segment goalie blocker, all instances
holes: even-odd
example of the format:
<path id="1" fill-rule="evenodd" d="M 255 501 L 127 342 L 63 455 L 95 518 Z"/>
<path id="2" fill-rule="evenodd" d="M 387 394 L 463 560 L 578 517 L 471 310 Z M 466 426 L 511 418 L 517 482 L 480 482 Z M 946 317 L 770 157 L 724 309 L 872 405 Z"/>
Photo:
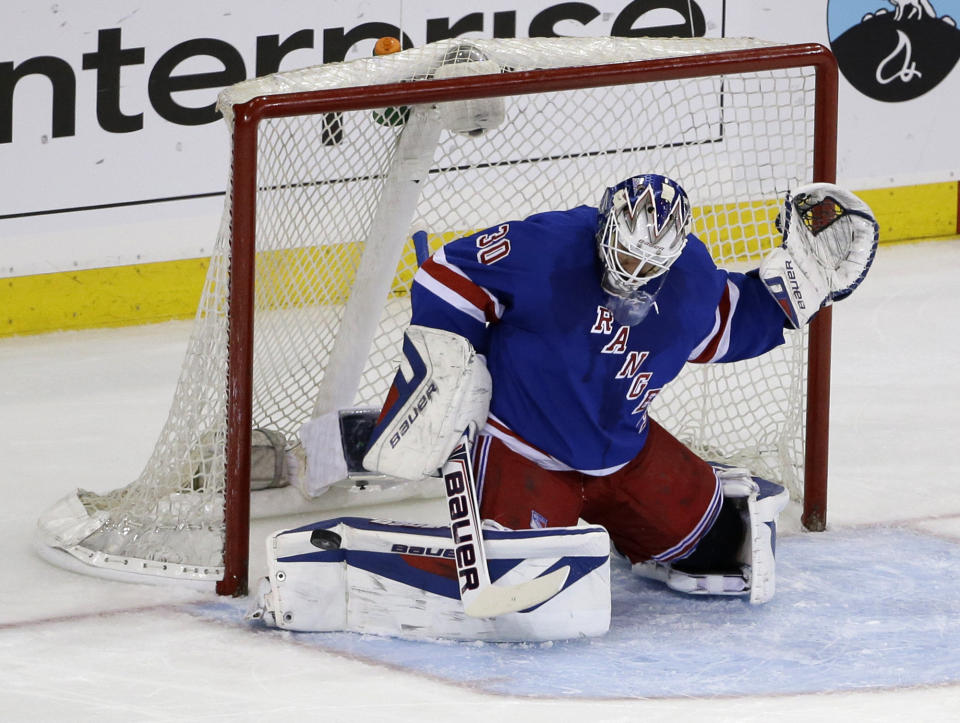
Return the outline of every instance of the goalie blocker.
<path id="1" fill-rule="evenodd" d="M 461 434 L 471 423 L 480 428 L 486 422 L 492 388 L 491 378 L 483 358 L 476 353 L 468 340 L 455 333 L 411 324 L 406 331 L 402 348 L 403 358 L 376 426 L 372 432 L 363 465 L 366 469 L 402 479 L 419 479 L 426 476 L 436 476 L 459 440 Z"/>
<path id="2" fill-rule="evenodd" d="M 295 481 L 307 498 L 316 497 L 341 479 L 397 482 L 435 477 L 458 441 L 460 434 L 471 422 L 480 427 L 486 422 L 491 391 L 491 380 L 484 361 L 465 338 L 446 331 L 412 325 L 405 332 L 402 349 L 403 358 L 380 415 L 372 409 L 347 409 L 318 416 L 307 422 L 299 433 L 307 459 L 307 472 Z"/>

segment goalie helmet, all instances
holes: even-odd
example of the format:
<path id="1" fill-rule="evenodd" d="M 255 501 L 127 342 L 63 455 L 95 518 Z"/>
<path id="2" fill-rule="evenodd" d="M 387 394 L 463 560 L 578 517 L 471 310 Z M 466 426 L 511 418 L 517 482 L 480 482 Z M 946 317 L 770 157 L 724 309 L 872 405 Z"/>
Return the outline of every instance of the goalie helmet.
<path id="1" fill-rule="evenodd" d="M 662 276 L 681 253 L 686 243 L 690 222 L 690 204 L 686 193 L 678 183 L 662 175 L 647 174 L 632 177 L 606 189 L 598 209 L 597 247 L 603 270 L 602 287 L 607 294 L 624 299 L 635 299 L 641 296 L 653 297 L 658 289 L 659 283 L 643 289 L 651 280 Z"/>

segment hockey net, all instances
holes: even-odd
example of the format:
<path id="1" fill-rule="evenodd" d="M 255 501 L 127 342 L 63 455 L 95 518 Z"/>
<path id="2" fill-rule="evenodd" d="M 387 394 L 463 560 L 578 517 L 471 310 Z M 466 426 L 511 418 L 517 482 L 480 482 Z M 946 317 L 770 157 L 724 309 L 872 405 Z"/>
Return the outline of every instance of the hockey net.
<path id="1" fill-rule="evenodd" d="M 132 573 L 220 583 L 217 590 L 231 594 L 245 590 L 251 429 L 278 431 L 295 454 L 301 425 L 316 415 L 342 408 L 381 405 L 395 369 L 403 330 L 409 321 L 408 293 L 417 262 L 411 231 L 423 229 L 430 249 L 474 230 L 534 213 L 596 202 L 605 187 L 639 172 L 658 172 L 679 179 L 694 204 L 694 229 L 723 267 L 748 268 L 779 239 L 772 222 L 787 190 L 812 180 L 833 180 L 836 71 L 831 57 L 821 46 L 783 46 L 750 39 L 560 39 L 445 41 L 391 55 L 307 68 L 241 83 L 222 92 L 219 104 L 233 132 L 233 162 L 223 220 L 169 418 L 139 479 L 106 494 L 78 490 L 40 518 L 39 544 L 52 559 L 70 558 L 92 574 Z M 825 396 L 830 318 L 825 313 L 817 330 L 788 333 L 788 344 L 752 362 L 691 367 L 656 400 L 652 415 L 707 459 L 737 465 L 787 485 L 796 499 L 805 499 L 808 527 L 822 527 L 825 466 Z M 342 483 L 309 504 L 293 488 L 253 492 L 254 506 L 263 495 L 329 508 L 432 491 L 421 486 Z M 504 120 L 480 136 L 450 131 L 449 118 L 494 93 L 503 97 Z M 440 66 L 474 62 L 496 76 L 441 79 Z"/>

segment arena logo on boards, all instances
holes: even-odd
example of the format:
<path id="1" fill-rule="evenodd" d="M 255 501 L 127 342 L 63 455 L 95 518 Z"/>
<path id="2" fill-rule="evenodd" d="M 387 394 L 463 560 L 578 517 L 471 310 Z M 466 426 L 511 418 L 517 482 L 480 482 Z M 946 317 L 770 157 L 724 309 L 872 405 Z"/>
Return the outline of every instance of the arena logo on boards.
<path id="1" fill-rule="evenodd" d="M 219 89 L 247 78 L 277 72 L 284 58 L 294 51 L 321 48 L 319 63 L 342 61 L 354 45 L 388 35 L 399 35 L 401 30 L 391 23 L 371 21 L 348 28 L 301 29 L 283 38 L 278 34 L 257 36 L 251 75 L 241 52 L 227 40 L 212 38 L 192 38 L 179 43 L 162 53 L 146 75 L 149 106 L 163 121 L 182 126 L 195 126 L 213 123 L 221 116 L 214 106 Z M 120 27 L 97 29 L 95 46 L 77 58 L 63 58 L 53 55 L 39 55 L 25 59 L 0 61 L 0 144 L 13 143 L 17 85 L 26 78 L 36 76 L 50 82 L 49 136 L 54 139 L 76 136 L 78 72 L 90 72 L 96 75 L 96 117 L 99 127 L 107 133 L 120 134 L 133 133 L 144 129 L 144 110 L 125 112 L 130 106 L 125 97 L 134 95 L 126 76 L 136 66 L 145 66 L 146 48 L 126 44 Z M 589 2 L 567 2 L 551 4 L 536 12 L 526 27 L 519 27 L 518 10 L 470 13 L 459 18 L 443 17 L 425 19 L 425 43 L 475 32 L 494 37 L 554 37 L 562 34 L 557 26 L 587 25 L 599 19 L 608 35 L 620 36 L 702 36 L 706 34 L 705 0 L 632 0 L 615 12 L 603 12 Z M 185 91 L 209 91 L 209 104 L 185 105 L 176 94 Z M 178 73 L 178 67 L 196 59 L 217 69 L 205 72 Z M 404 46 L 415 44 L 405 33 Z"/>
<path id="2" fill-rule="evenodd" d="M 932 90 L 951 72 L 960 57 L 960 32 L 956 20 L 960 15 L 960 0 L 867 0 L 831 0 L 828 5 L 828 28 L 832 48 L 844 77 L 860 92 L 876 100 L 887 102 L 909 101 Z"/>

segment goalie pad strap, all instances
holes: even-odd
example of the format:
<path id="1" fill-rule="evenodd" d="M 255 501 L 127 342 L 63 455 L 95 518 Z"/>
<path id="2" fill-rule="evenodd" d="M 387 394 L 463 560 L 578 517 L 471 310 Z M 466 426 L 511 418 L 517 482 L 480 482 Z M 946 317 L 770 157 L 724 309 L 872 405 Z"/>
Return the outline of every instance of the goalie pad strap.
<path id="1" fill-rule="evenodd" d="M 403 357 L 380 418 L 372 433 L 363 464 L 366 469 L 402 479 L 416 479 L 436 475 L 470 422 L 482 427 L 487 417 L 492 384 L 485 363 L 465 337 L 446 331 L 413 325 L 406 330 L 403 345 Z"/>

